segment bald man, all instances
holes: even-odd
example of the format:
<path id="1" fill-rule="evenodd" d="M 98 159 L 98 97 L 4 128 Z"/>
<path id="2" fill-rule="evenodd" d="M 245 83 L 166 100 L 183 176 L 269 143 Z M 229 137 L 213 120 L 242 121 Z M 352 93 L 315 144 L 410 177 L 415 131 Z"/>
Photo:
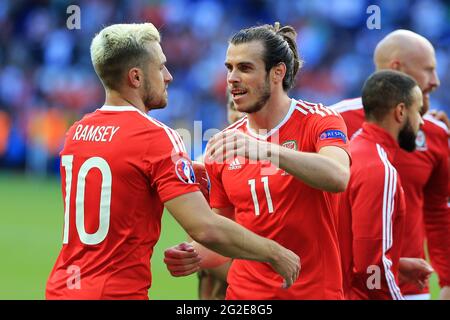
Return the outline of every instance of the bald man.
<path id="1" fill-rule="evenodd" d="M 426 113 L 430 110 L 429 96 L 440 84 L 436 71 L 436 60 L 433 45 L 424 37 L 408 30 L 396 30 L 380 41 L 374 52 L 374 62 L 377 70 L 391 69 L 403 72 L 413 77 L 422 91 L 423 101 L 424 124 L 419 133 L 416 140 L 416 151 L 409 153 L 403 150 L 399 150 L 394 159 L 394 165 L 399 172 L 405 193 L 407 212 L 401 256 L 408 257 L 425 258 L 424 245 L 426 241 L 433 268 L 438 272 L 441 289 L 441 299 L 450 299 L 450 214 L 447 206 L 448 190 L 448 155 L 447 126 Z M 342 101 L 330 107 L 342 114 L 348 128 L 348 137 L 357 135 L 364 120 L 364 113 L 361 98 L 355 98 Z M 401 287 L 402 294 L 408 299 L 430 299 L 429 291 L 427 287 L 422 288 L 403 283 Z"/>

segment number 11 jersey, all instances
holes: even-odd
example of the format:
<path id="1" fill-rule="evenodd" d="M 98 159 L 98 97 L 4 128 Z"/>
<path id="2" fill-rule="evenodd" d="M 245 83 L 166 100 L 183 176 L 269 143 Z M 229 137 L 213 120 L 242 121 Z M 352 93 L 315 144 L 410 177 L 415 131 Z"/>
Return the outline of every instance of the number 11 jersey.
<path id="1" fill-rule="evenodd" d="M 257 234 L 272 239 L 299 255 L 301 262 L 301 269 L 299 279 L 287 290 L 281 288 L 282 278 L 266 263 L 243 260 L 234 260 L 228 275 L 228 284 L 227 299 L 343 299 L 342 278 L 337 233 L 337 195 L 310 187 L 295 177 L 269 163 L 259 162 L 253 163 L 240 156 L 223 164 L 205 162 L 211 182 L 210 205 L 214 208 L 235 208 L 235 221 Z M 247 116 L 224 130 L 239 130 L 256 138 L 266 140 L 298 151 L 316 153 L 324 146 L 337 146 L 348 152 L 347 130 L 344 122 L 338 113 L 322 106 L 292 99 L 290 108 L 286 116 L 277 127 L 264 134 L 256 134 L 249 128 Z"/>

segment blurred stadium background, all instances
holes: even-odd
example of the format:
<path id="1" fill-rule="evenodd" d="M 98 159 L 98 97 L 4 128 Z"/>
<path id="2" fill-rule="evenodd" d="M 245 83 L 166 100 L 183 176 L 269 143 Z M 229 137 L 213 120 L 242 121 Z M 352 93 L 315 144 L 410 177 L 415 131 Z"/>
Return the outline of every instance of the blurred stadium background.
<path id="1" fill-rule="evenodd" d="M 344 98 L 359 96 L 363 81 L 373 70 L 372 53 L 376 43 L 386 34 L 397 28 L 411 29 L 427 37 L 435 45 L 441 86 L 431 97 L 432 108 L 450 110 L 450 2 L 445 0 L 399 0 L 395 1 L 337 0 L 235 0 L 225 1 L 203 0 L 152 0 L 118 1 L 94 0 L 78 1 L 46 0 L 27 1 L 0 0 L 0 201 L 0 299 L 43 299 L 46 280 L 60 248 L 61 241 L 63 210 L 59 184 L 58 153 L 62 146 L 65 132 L 74 121 L 103 104 L 103 90 L 91 66 L 89 48 L 93 35 L 106 25 L 114 23 L 151 21 L 160 29 L 163 37 L 162 43 L 174 81 L 169 87 L 169 104 L 166 109 L 152 112 L 152 116 L 175 128 L 193 129 L 193 121 L 202 121 L 203 130 L 226 126 L 225 96 L 226 72 L 223 66 L 228 37 L 243 27 L 276 21 L 294 26 L 298 32 L 299 51 L 305 62 L 291 96 L 314 102 L 332 104 Z M 169 215 L 165 213 L 162 235 L 152 260 L 153 282 L 150 297 L 156 299 L 196 299 L 196 276 L 179 279 L 171 278 L 162 263 L 162 249 L 184 240 L 185 234 Z M 369 30 L 365 24 L 369 16 L 365 9 L 374 3 L 381 8 L 381 29 Z M 66 25 L 68 5 L 77 4 L 81 11 L 81 29 L 69 30 Z M 432 282 L 433 299 L 438 296 L 435 276 Z M 197 157 L 201 149 L 190 155 Z"/>

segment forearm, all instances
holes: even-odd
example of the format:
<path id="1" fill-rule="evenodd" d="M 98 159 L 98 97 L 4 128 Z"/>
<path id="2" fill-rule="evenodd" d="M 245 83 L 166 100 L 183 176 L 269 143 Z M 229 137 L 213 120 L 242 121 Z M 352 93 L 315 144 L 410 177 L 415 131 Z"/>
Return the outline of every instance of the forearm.
<path id="1" fill-rule="evenodd" d="M 201 259 L 199 266 L 203 269 L 210 269 L 217 268 L 221 266 L 226 263 L 231 261 L 231 258 L 227 257 L 224 256 L 218 253 L 207 248 L 201 244 L 195 241 L 192 241 L 191 244 Z"/>
<path id="2" fill-rule="evenodd" d="M 215 215 L 207 231 L 204 232 L 203 235 L 197 238 L 193 237 L 196 241 L 207 248 L 227 257 L 233 258 L 259 261 L 264 262 L 270 262 L 275 259 L 278 245 L 273 241 L 259 236 L 249 231 L 243 227 L 222 216 Z"/>
<path id="3" fill-rule="evenodd" d="M 234 258 L 254 260 L 272 263 L 276 263 L 279 256 L 280 246 L 275 242 L 259 236 L 253 233 L 229 219 L 221 216 L 212 212 L 203 196 L 198 192 L 194 192 L 179 196 L 165 203 L 168 210 L 186 231 L 192 239 L 210 249 L 228 257 Z"/>
<path id="4" fill-rule="evenodd" d="M 279 148 L 273 148 L 271 159 L 274 164 L 278 163 L 278 167 L 284 170 L 295 177 L 299 179 L 309 186 L 322 190 L 332 192 L 340 192 L 344 191 L 347 185 L 349 177 L 349 169 L 335 160 L 323 155 L 316 153 L 301 152 L 281 147 Z"/>

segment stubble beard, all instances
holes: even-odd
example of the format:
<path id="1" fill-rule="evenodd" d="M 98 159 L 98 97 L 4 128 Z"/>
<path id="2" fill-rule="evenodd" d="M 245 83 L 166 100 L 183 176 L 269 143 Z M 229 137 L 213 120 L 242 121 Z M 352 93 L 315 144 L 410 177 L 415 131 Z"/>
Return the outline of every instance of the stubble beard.
<path id="1" fill-rule="evenodd" d="M 237 111 L 248 113 L 248 114 L 255 113 L 261 110 L 270 98 L 271 96 L 270 83 L 268 79 L 268 77 L 266 77 L 263 87 L 259 90 L 257 90 L 261 92 L 258 101 L 257 101 L 252 105 L 245 110 L 239 110 Z"/>

